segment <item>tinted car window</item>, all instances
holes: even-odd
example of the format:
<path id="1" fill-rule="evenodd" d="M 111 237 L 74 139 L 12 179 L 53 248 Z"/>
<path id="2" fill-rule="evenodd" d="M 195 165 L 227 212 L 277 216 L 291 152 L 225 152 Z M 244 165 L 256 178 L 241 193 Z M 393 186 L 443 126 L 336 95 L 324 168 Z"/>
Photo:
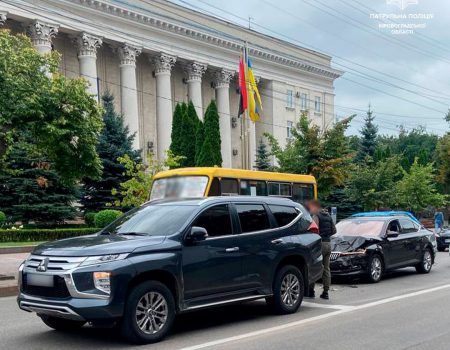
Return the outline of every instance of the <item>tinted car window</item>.
<path id="1" fill-rule="evenodd" d="M 270 210 L 274 216 L 277 222 L 279 228 L 280 227 L 285 226 L 292 222 L 299 214 L 295 208 L 293 207 L 285 206 L 273 205 L 269 205 Z"/>
<path id="2" fill-rule="evenodd" d="M 149 235 L 169 235 L 175 233 L 182 228 L 183 225 L 196 208 L 196 206 L 182 205 L 149 205 L 136 208 L 128 212 L 102 230 L 114 234 L 135 233 Z"/>
<path id="3" fill-rule="evenodd" d="M 214 177 L 211 183 L 211 185 L 209 191 L 208 196 L 220 196 L 220 182 L 218 178 Z"/>
<path id="4" fill-rule="evenodd" d="M 400 219 L 401 231 L 401 233 L 407 233 L 416 232 L 417 230 L 414 225 L 414 224 L 411 220 L 405 219 Z"/>
<path id="5" fill-rule="evenodd" d="M 270 228 L 270 225 L 266 210 L 263 205 L 255 204 L 236 204 L 236 208 L 238 213 L 239 218 L 242 232 L 244 233 L 251 232 L 268 229 Z"/>
<path id="6" fill-rule="evenodd" d="M 202 227 L 206 229 L 210 237 L 216 237 L 221 236 L 228 235 L 232 234 L 232 230 L 230 214 L 228 205 L 217 205 L 206 210 L 197 217 L 192 226 L 197 226 Z"/>

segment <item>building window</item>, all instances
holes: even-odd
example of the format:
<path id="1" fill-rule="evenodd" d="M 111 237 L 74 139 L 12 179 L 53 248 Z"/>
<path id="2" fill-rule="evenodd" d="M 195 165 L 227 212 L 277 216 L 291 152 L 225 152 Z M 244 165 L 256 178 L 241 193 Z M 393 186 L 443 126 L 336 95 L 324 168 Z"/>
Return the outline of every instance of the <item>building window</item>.
<path id="1" fill-rule="evenodd" d="M 287 137 L 288 139 L 292 139 L 292 134 L 293 122 L 291 121 L 287 121 Z"/>
<path id="2" fill-rule="evenodd" d="M 315 99 L 315 112 L 321 112 L 321 98 L 320 96 L 316 96 Z"/>
<path id="3" fill-rule="evenodd" d="M 306 111 L 308 108 L 308 98 L 306 93 L 301 93 L 300 101 L 301 103 L 301 109 L 302 111 Z"/>
<path id="4" fill-rule="evenodd" d="M 287 90 L 287 108 L 293 108 L 293 90 Z"/>

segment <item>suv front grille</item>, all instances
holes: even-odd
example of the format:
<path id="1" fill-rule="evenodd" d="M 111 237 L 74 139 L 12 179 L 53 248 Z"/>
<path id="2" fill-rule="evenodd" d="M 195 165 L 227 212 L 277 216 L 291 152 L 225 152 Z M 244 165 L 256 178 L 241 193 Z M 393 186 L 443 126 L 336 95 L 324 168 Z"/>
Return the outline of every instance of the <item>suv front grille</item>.
<path id="1" fill-rule="evenodd" d="M 78 267 L 87 257 L 60 257 L 46 256 L 32 255 L 25 261 L 25 268 L 36 269 L 43 260 L 48 259 L 47 271 L 62 272 Z"/>
<path id="2" fill-rule="evenodd" d="M 48 287 L 34 286 L 28 285 L 27 280 L 27 274 L 24 273 L 22 277 L 22 286 L 21 288 L 23 293 L 34 296 L 42 297 L 59 298 L 61 299 L 70 297 L 70 294 L 67 288 L 64 278 L 59 276 L 53 276 L 54 280 L 54 287 Z"/>

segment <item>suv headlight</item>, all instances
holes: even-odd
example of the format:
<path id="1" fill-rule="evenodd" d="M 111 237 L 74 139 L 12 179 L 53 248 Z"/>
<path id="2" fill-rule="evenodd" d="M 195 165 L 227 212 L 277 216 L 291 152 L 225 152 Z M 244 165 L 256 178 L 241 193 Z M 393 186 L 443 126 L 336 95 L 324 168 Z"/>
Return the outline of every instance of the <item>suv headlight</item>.
<path id="1" fill-rule="evenodd" d="M 125 258 L 130 254 L 126 253 L 124 254 L 112 254 L 97 256 L 93 256 L 89 257 L 83 261 L 80 265 L 81 266 L 93 265 L 110 262 L 126 259 Z"/>

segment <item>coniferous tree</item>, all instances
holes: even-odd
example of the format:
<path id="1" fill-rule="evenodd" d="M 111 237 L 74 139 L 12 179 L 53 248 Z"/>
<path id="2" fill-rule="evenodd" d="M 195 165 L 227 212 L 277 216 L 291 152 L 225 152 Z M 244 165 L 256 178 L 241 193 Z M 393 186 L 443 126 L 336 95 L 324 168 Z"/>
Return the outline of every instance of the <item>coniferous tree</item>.
<path id="1" fill-rule="evenodd" d="M 195 151 L 195 165 L 199 167 L 199 163 L 200 155 L 204 141 L 204 124 L 200 119 L 197 125 L 196 130 L 195 136 L 196 134 Z"/>
<path id="2" fill-rule="evenodd" d="M 102 96 L 102 100 L 105 112 L 103 117 L 104 123 L 104 127 L 100 135 L 97 151 L 102 162 L 103 172 L 99 180 L 84 179 L 84 189 L 81 201 L 85 212 L 97 211 L 105 209 L 113 202 L 119 199 L 111 193 L 113 188 L 118 188 L 121 182 L 125 182 L 128 178 L 125 174 L 125 167 L 117 161 L 118 158 L 127 155 L 135 161 L 139 160 L 139 151 L 133 150 L 132 145 L 135 135 L 130 135 L 128 127 L 124 125 L 123 117 L 115 111 L 114 102 L 114 97 L 108 92 Z"/>
<path id="3" fill-rule="evenodd" d="M 186 110 L 185 103 L 181 104 L 177 104 L 174 111 L 173 116 L 172 123 L 171 142 L 170 149 L 173 154 L 180 155 L 182 154 L 182 148 L 183 126 Z"/>
<path id="4" fill-rule="evenodd" d="M 13 146 L 6 159 L 8 170 L 3 170 L 0 175 L 0 208 L 12 222 L 19 221 L 26 223 L 33 221 L 39 223 L 51 224 L 60 223 L 67 219 L 75 218 L 76 210 L 73 206 L 78 194 L 78 187 L 72 183 L 66 183 L 49 160 L 37 150 L 30 133 L 16 137 Z"/>
<path id="5" fill-rule="evenodd" d="M 196 137 L 197 127 L 200 121 L 197 115 L 196 110 L 191 100 L 187 105 L 186 112 L 184 118 L 182 135 L 182 149 L 183 151 L 181 155 L 185 157 L 181 162 L 181 165 L 185 167 L 194 167 L 196 164 L 195 156 L 196 158 Z M 175 156 L 178 155 L 174 153 Z"/>
<path id="6" fill-rule="evenodd" d="M 204 129 L 204 141 L 199 155 L 198 160 L 197 166 L 222 166 L 221 146 L 220 131 L 219 120 L 219 116 L 216 105 L 215 101 L 211 101 L 211 102 L 207 109 L 205 114 Z"/>
<path id="7" fill-rule="evenodd" d="M 356 161 L 363 162 L 367 156 L 372 157 L 374 156 L 377 146 L 377 139 L 378 127 L 374 123 L 374 119 L 373 112 L 369 106 L 365 120 L 365 124 L 361 130 L 362 138 L 361 138 L 359 150 L 356 157 Z"/>
<path id="8" fill-rule="evenodd" d="M 269 152 L 267 151 L 267 147 L 265 143 L 264 143 L 262 139 L 261 138 L 258 147 L 256 151 L 256 162 L 255 166 L 257 170 L 264 171 L 270 171 L 271 169 L 271 165 L 269 157 Z"/>

